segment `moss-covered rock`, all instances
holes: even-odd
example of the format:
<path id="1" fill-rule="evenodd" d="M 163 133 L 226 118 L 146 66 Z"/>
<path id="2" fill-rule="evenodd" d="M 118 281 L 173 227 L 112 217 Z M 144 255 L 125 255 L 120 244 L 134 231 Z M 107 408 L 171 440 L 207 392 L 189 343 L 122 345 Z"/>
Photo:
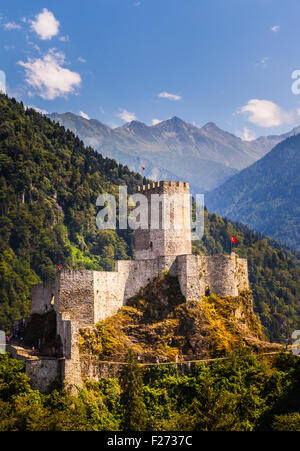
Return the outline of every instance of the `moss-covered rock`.
<path id="1" fill-rule="evenodd" d="M 143 289 L 113 316 L 100 323 L 93 329 L 82 329 L 80 335 L 80 348 L 82 353 L 96 355 L 102 360 L 123 361 L 128 348 L 132 348 L 143 362 L 190 360 L 222 356 L 241 347 L 255 348 L 256 351 L 278 349 L 279 345 L 267 343 L 262 341 L 261 325 L 253 310 L 252 291 L 243 292 L 236 298 L 228 297 L 222 298 L 212 294 L 208 297 L 203 297 L 201 301 L 192 301 L 186 302 L 181 293 L 178 279 L 165 275 L 156 278 Z"/>

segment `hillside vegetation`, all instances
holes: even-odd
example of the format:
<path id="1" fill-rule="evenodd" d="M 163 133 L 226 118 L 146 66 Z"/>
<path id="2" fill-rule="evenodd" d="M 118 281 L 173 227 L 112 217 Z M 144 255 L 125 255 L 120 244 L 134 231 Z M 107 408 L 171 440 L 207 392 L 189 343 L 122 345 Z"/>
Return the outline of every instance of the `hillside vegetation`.
<path id="1" fill-rule="evenodd" d="M 131 259 L 133 252 L 131 231 L 99 231 L 96 226 L 96 200 L 99 194 L 106 192 L 117 194 L 118 186 L 126 184 L 130 193 L 143 182 L 142 177 L 112 160 L 103 157 L 92 149 L 84 147 L 82 141 L 69 131 L 31 109 L 25 110 L 22 104 L 0 94 L 0 311 L 0 329 L 10 329 L 13 320 L 28 315 L 30 308 L 30 287 L 39 281 L 53 279 L 57 271 L 57 265 L 67 268 L 113 270 L 113 259 Z M 250 280 L 254 296 L 254 306 L 260 317 L 266 333 L 274 340 L 282 340 L 291 331 L 298 328 L 299 308 L 300 270 L 296 265 L 295 256 L 287 252 L 279 245 L 269 242 L 261 236 L 205 211 L 205 235 L 203 240 L 194 246 L 194 252 L 217 253 L 230 252 L 230 234 L 236 235 L 239 240 L 238 254 L 249 259 Z"/>
<path id="2" fill-rule="evenodd" d="M 228 180 L 220 187 L 206 195 L 206 204 L 209 210 L 233 220 L 245 223 L 251 228 L 271 237 L 299 252 L 300 250 L 300 134 L 288 138 L 279 144 L 261 159 Z"/>
<path id="3" fill-rule="evenodd" d="M 234 354 L 227 360 L 197 365 L 185 374 L 178 373 L 175 366 L 154 365 L 150 368 L 143 369 L 137 365 L 133 358 L 128 358 L 128 365 L 120 378 L 113 378 L 87 383 L 85 388 L 79 392 L 78 397 L 72 397 L 54 387 L 48 395 L 31 389 L 28 377 L 24 374 L 25 363 L 0 355 L 0 431 L 66 431 L 70 430 L 113 431 L 131 430 L 164 431 L 224 431 L 281 430 L 300 431 L 299 398 L 300 390 L 300 359 L 290 355 L 280 355 L 266 359 L 241 353 L 238 359 Z"/>

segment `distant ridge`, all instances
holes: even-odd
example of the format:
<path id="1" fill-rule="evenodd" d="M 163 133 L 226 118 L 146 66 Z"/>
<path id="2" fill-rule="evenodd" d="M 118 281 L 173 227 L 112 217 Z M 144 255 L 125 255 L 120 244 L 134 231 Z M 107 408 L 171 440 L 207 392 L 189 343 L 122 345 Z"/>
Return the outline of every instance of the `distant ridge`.
<path id="1" fill-rule="evenodd" d="M 193 192 L 203 192 L 214 189 L 242 169 L 250 165 L 271 150 L 276 144 L 284 139 L 293 132 L 280 136 L 262 137 L 250 142 L 244 141 L 232 134 L 221 129 L 213 122 L 209 122 L 201 128 L 192 125 L 175 116 L 174 117 L 151 126 L 136 120 L 114 129 L 95 119 L 88 120 L 72 113 L 59 114 L 54 112 L 49 117 L 75 132 L 84 142 L 97 150 L 104 156 L 113 158 L 137 172 L 141 172 L 141 166 L 145 167 L 144 176 L 156 180 L 160 179 L 189 180 Z"/>
<path id="2" fill-rule="evenodd" d="M 231 178 L 222 185 L 206 195 L 206 205 L 208 209 L 233 220 L 245 223 L 251 228 L 257 230 L 298 251 L 300 251 L 300 134 L 290 136 L 279 144 L 260 160 Z M 295 132 L 300 131 L 298 127 Z"/>

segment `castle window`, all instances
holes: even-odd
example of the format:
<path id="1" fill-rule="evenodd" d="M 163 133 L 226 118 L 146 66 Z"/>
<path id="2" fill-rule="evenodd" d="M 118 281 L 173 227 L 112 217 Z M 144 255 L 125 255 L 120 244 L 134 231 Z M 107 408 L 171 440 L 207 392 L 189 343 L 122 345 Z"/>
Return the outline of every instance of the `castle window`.
<path id="1" fill-rule="evenodd" d="M 153 249 L 153 242 L 150 242 L 150 249 Z"/>

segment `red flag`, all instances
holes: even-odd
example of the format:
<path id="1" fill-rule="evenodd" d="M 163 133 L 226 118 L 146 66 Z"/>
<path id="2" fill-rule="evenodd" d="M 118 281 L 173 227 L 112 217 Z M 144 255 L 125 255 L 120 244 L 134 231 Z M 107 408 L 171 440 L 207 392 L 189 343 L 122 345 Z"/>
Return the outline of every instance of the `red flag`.
<path id="1" fill-rule="evenodd" d="M 231 242 L 233 243 L 237 243 L 238 241 L 238 239 L 233 236 L 231 236 Z"/>
<path id="2" fill-rule="evenodd" d="M 141 168 L 143 172 L 145 169 L 146 168 L 142 166 Z"/>

